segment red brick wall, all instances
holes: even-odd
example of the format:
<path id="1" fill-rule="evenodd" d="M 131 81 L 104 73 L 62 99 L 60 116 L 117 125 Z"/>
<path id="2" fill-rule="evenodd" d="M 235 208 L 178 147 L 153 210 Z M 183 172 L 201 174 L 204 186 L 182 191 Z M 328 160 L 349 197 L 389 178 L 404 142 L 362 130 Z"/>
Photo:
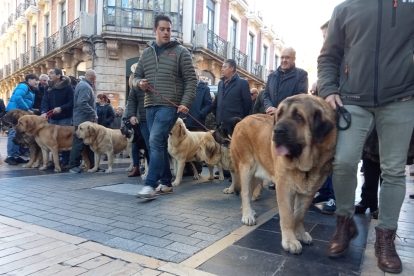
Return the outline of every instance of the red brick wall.
<path id="1" fill-rule="evenodd" d="M 241 25 L 240 42 L 240 51 L 246 54 L 247 52 L 247 23 L 248 21 L 246 17 L 242 17 L 241 20 Z"/>
<path id="2" fill-rule="evenodd" d="M 89 0 L 88 5 L 88 13 L 93 14 L 95 11 L 95 0 Z"/>
<path id="3" fill-rule="evenodd" d="M 57 30 L 58 32 L 57 16 L 59 4 L 58 1 L 52 1 L 52 4 L 49 17 L 51 15 L 50 21 L 51 29 L 50 35 L 53 35 Z"/>
<path id="4" fill-rule="evenodd" d="M 260 64 L 261 59 L 262 47 L 262 34 L 260 30 L 257 34 L 257 43 L 256 50 L 257 48 L 256 55 L 256 62 Z"/>
<path id="5" fill-rule="evenodd" d="M 228 37 L 228 26 L 229 20 L 228 22 L 229 16 L 229 0 L 223 0 L 221 1 L 220 10 L 220 28 L 219 33 L 218 35 L 223 39 L 227 41 Z"/>
<path id="6" fill-rule="evenodd" d="M 66 0 L 68 1 L 67 8 L 68 18 L 68 22 L 67 22 L 68 24 L 75 20 L 76 19 L 75 16 L 75 3 L 76 5 L 75 1 L 77 0 Z"/>
<path id="7" fill-rule="evenodd" d="M 196 0 L 196 10 L 195 19 L 195 23 L 199 24 L 203 23 L 203 11 L 205 7 L 203 5 L 204 0 Z"/>
<path id="8" fill-rule="evenodd" d="M 274 54 L 274 45 L 271 45 L 270 47 L 270 51 L 269 64 L 270 62 L 269 66 L 269 70 L 273 70 L 275 69 L 274 66 L 275 59 L 273 58 L 275 57 Z"/>

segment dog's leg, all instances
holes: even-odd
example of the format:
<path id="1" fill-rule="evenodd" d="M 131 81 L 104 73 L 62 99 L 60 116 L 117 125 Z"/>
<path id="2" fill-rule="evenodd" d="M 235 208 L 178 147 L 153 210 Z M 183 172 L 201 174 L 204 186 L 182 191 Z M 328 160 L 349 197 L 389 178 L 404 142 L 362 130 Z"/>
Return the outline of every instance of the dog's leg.
<path id="1" fill-rule="evenodd" d="M 245 165 L 239 168 L 240 174 L 241 188 L 242 210 L 242 223 L 250 226 L 256 224 L 256 212 L 252 209 L 250 201 L 251 201 L 251 183 L 259 180 L 253 177 L 253 173 L 250 165 Z M 232 186 L 235 185 L 233 181 Z"/>
<path id="2" fill-rule="evenodd" d="M 36 156 L 34 164 L 33 163 L 32 168 L 38 168 L 42 163 L 43 165 L 43 156 L 41 148 L 38 146 L 36 146 Z"/>
<path id="3" fill-rule="evenodd" d="M 130 142 L 129 143 L 128 141 L 126 150 L 128 154 L 130 157 L 130 166 L 124 171 L 128 172 L 131 172 L 133 169 L 133 163 L 134 163 L 133 159 L 132 150 L 132 146 Z"/>
<path id="4" fill-rule="evenodd" d="M 296 194 L 294 212 L 294 216 L 296 224 L 295 227 L 295 233 L 298 240 L 305 244 L 311 244 L 312 242 L 312 238 L 308 232 L 306 232 L 303 223 L 305 216 L 310 204 L 314 197 L 314 196 L 305 195 L 301 194 Z"/>
<path id="5" fill-rule="evenodd" d="M 144 162 L 145 170 L 144 174 L 141 175 L 142 180 L 146 180 L 148 173 L 148 161 L 145 157 L 144 159 Z"/>
<path id="6" fill-rule="evenodd" d="M 214 171 L 214 166 L 211 166 L 207 164 L 208 170 L 209 168 L 210 175 L 208 179 L 209 180 L 214 180 L 214 173 L 213 169 Z"/>
<path id="7" fill-rule="evenodd" d="M 237 181 L 236 178 L 236 174 L 235 176 L 234 172 L 230 171 L 232 179 L 232 183 L 230 187 L 223 190 L 223 193 L 228 194 L 232 194 L 234 193 L 234 189 L 236 181 Z M 220 172 L 223 177 L 223 181 L 224 179 L 223 171 L 220 165 L 219 169 L 219 173 L 220 175 Z M 221 168 L 221 172 L 220 170 Z"/>
<path id="8" fill-rule="evenodd" d="M 112 173 L 113 171 L 114 154 L 113 150 L 111 151 L 109 151 L 106 153 L 108 157 L 108 169 L 104 172 L 108 173 Z M 132 155 L 131 158 L 132 160 Z"/>
<path id="9" fill-rule="evenodd" d="M 39 168 L 39 170 L 45 170 L 47 169 L 47 165 L 49 161 L 49 154 L 48 150 L 41 148 L 41 150 L 43 157 L 43 162 L 42 167 Z"/>
<path id="10" fill-rule="evenodd" d="M 219 180 L 222 181 L 226 178 L 224 178 L 223 169 L 220 163 L 218 164 L 217 165 L 217 166 L 219 174 Z"/>
<path id="11" fill-rule="evenodd" d="M 302 251 L 302 246 L 296 236 L 295 231 L 295 225 L 296 227 L 294 212 L 295 196 L 295 192 L 291 190 L 289 186 L 290 184 L 285 182 L 281 176 L 277 181 L 276 190 L 277 203 L 278 203 L 280 215 L 280 224 L 282 235 L 282 246 L 284 250 L 294 254 L 300 254 Z"/>
<path id="12" fill-rule="evenodd" d="M 193 178 L 194 180 L 198 180 L 199 178 L 198 170 L 197 169 L 194 163 L 192 162 L 189 163 L 192 165 L 194 175 Z"/>
<path id="13" fill-rule="evenodd" d="M 55 168 L 54 171 L 57 172 L 61 172 L 61 170 L 59 158 L 59 152 L 57 148 L 58 147 L 54 147 L 52 150 L 52 154 L 54 161 Z"/>
<path id="14" fill-rule="evenodd" d="M 183 173 L 185 165 L 185 159 L 183 159 L 179 161 L 175 159 L 173 160 L 176 160 L 177 166 L 176 176 L 175 181 L 171 184 L 174 186 L 179 186 L 181 184 L 182 180 Z"/>
<path id="15" fill-rule="evenodd" d="M 259 199 L 263 188 L 263 181 L 259 181 L 258 185 L 255 188 L 252 196 L 251 201 L 255 201 Z"/>
<path id="16" fill-rule="evenodd" d="M 173 176 L 177 176 L 177 168 L 178 166 L 177 161 L 176 159 L 172 157 L 171 160 L 172 158 L 173 170 Z"/>
<path id="17" fill-rule="evenodd" d="M 90 169 L 91 167 L 91 162 L 90 162 L 91 160 L 89 159 L 88 150 L 86 146 L 84 146 L 82 151 L 82 155 L 83 159 L 82 162 L 84 163 L 85 169 L 86 171 Z"/>
<path id="18" fill-rule="evenodd" d="M 29 148 L 30 154 L 30 158 L 28 163 L 22 166 L 24 168 L 30 168 L 32 167 L 36 160 L 37 154 L 36 149 L 36 145 L 32 144 L 30 144 Z"/>
<path id="19" fill-rule="evenodd" d="M 95 151 L 94 157 L 95 165 L 92 169 L 90 169 L 86 172 L 97 172 L 100 164 L 101 155 L 96 152 Z M 109 161 L 109 156 L 108 159 Z"/>

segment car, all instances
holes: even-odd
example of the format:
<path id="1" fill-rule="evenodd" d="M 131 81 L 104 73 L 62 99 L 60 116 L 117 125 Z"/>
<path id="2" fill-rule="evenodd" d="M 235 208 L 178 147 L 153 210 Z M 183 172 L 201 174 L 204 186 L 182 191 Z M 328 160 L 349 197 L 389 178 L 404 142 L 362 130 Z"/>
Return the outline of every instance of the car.
<path id="1" fill-rule="evenodd" d="M 210 92 L 213 92 L 215 96 L 217 96 L 218 90 L 218 85 L 209 85 L 208 87 L 210 88 Z"/>

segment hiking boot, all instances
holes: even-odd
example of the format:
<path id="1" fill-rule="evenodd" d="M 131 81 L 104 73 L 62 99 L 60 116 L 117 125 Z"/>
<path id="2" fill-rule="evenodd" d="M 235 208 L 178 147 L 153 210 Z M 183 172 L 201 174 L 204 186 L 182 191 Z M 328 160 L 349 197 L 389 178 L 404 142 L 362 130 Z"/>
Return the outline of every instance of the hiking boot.
<path id="1" fill-rule="evenodd" d="M 336 209 L 336 204 L 335 199 L 331 199 L 333 198 L 329 199 L 328 203 L 326 203 L 321 211 L 324 214 L 333 215 L 335 213 Z"/>
<path id="2" fill-rule="evenodd" d="M 386 272 L 393 273 L 402 273 L 402 264 L 398 254 L 396 251 L 394 242 L 396 234 L 396 230 L 388 229 L 381 229 L 375 226 L 376 233 L 375 252 L 375 256 L 379 259 L 377 264 L 380 269 Z"/>
<path id="3" fill-rule="evenodd" d="M 358 230 L 353 218 L 348 218 L 344 216 L 337 216 L 337 225 L 333 236 L 330 241 L 328 245 L 328 257 L 338 257 L 346 253 L 349 249 L 350 241 L 358 235 Z"/>
<path id="4" fill-rule="evenodd" d="M 172 194 L 173 192 L 173 188 L 170 186 L 160 184 L 156 189 L 156 194 L 159 195 Z"/>
<path id="5" fill-rule="evenodd" d="M 137 195 L 138 198 L 151 199 L 155 199 L 156 197 L 156 193 L 155 189 L 150 186 L 144 186 L 141 190 Z"/>
<path id="6" fill-rule="evenodd" d="M 317 192 L 312 202 L 313 204 L 326 203 L 330 200 L 329 196 L 324 195 L 318 192 Z"/>

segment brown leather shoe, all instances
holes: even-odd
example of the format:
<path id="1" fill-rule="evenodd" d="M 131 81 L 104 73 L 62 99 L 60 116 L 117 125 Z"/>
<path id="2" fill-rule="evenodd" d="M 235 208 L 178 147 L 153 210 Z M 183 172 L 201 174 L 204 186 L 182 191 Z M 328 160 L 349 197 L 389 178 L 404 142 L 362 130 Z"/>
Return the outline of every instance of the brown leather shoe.
<path id="1" fill-rule="evenodd" d="M 344 216 L 337 216 L 337 226 L 333 236 L 330 241 L 328 248 L 328 257 L 338 257 L 344 254 L 348 251 L 349 247 L 350 241 L 358 235 L 358 230 L 353 218 L 348 218 Z"/>
<path id="2" fill-rule="evenodd" d="M 381 229 L 375 226 L 376 233 L 375 254 L 378 259 L 378 263 L 377 264 L 380 269 L 386 272 L 393 273 L 402 273 L 402 264 L 397 252 L 396 251 L 394 242 L 396 234 L 396 230 L 386 229 Z"/>
<path id="3" fill-rule="evenodd" d="M 130 177 L 134 177 L 139 176 L 141 175 L 139 167 L 134 167 L 132 173 L 127 176 Z"/>

